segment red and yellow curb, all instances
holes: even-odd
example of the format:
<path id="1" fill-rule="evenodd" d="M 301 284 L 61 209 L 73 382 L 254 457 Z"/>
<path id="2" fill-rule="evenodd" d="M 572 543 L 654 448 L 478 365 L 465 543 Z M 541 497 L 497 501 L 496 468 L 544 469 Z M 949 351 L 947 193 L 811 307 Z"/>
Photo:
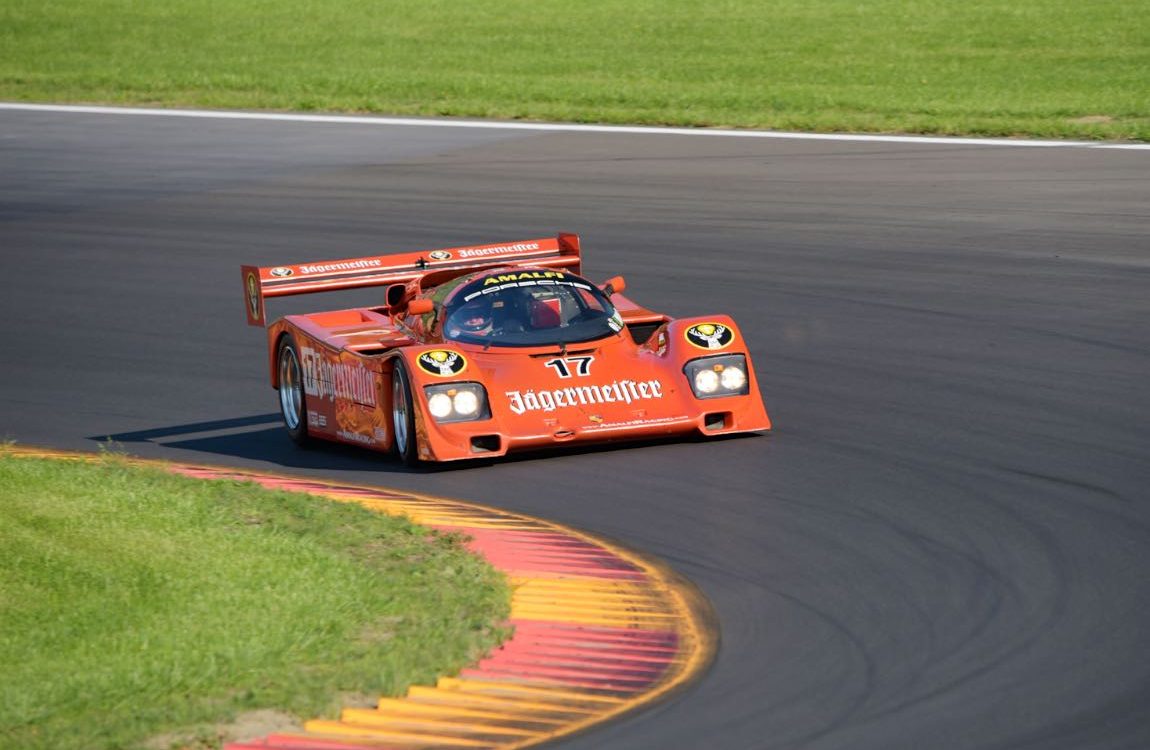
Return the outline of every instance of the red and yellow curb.
<path id="1" fill-rule="evenodd" d="M 441 677 L 434 686 L 412 686 L 403 698 L 381 698 L 374 709 L 346 708 L 338 720 L 311 720 L 302 734 L 279 734 L 227 746 L 227 750 L 362 750 L 366 748 L 523 748 L 577 732 L 662 698 L 701 675 L 714 656 L 717 640 L 709 605 L 693 587 L 664 566 L 637 553 L 559 524 L 466 502 L 406 492 L 238 469 L 131 459 L 197 478 L 250 481 L 269 488 L 305 492 L 341 501 L 356 503 L 442 531 L 469 535 L 469 547 L 507 575 L 513 586 L 510 621 L 515 634 L 486 658 L 454 677 Z M 93 455 L 13 447 L 16 454 L 89 460 Z"/>

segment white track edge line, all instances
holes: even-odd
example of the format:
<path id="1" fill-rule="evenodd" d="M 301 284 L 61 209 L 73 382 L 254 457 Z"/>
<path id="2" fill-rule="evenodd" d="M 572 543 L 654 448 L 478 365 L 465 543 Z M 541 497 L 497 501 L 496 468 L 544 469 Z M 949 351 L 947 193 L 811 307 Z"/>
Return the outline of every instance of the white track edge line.
<path id="1" fill-rule="evenodd" d="M 959 146 L 996 146 L 1097 149 L 1108 150 L 1150 150 L 1150 143 L 1090 141 L 1033 140 L 998 138 L 947 137 L 810 133 L 775 131 L 575 124 L 514 122 L 481 120 L 358 116 L 350 115 L 315 115 L 261 112 L 142 108 L 74 105 L 59 105 L 0 102 L 0 110 L 82 114 L 196 118 L 207 119 L 388 126 L 438 127 L 549 132 L 575 132 L 642 135 L 676 135 L 720 137 L 907 144 Z"/>

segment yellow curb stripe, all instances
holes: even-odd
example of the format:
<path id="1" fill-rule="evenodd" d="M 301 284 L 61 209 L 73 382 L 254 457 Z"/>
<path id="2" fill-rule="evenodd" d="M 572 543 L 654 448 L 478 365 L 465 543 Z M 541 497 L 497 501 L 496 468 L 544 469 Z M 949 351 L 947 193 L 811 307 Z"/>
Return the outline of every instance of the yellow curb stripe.
<path id="1" fill-rule="evenodd" d="M 647 611 L 661 611 L 659 602 L 650 598 L 626 598 L 612 597 L 609 601 L 605 601 L 592 595 L 584 595 L 565 597 L 543 594 L 526 594 L 512 593 L 512 605 L 514 609 L 532 607 L 565 606 L 572 608 L 584 608 L 598 605 L 601 610 L 642 612 Z"/>
<path id="2" fill-rule="evenodd" d="M 341 721 L 348 724 L 378 728 L 435 733 L 449 732 L 453 731 L 462 734 L 482 734 L 521 737 L 537 736 L 540 732 L 513 726 L 505 726 L 498 720 L 474 721 L 458 721 L 451 719 L 430 719 L 426 716 L 420 717 L 398 716 L 385 711 L 368 709 L 346 709 L 341 712 Z"/>
<path id="3" fill-rule="evenodd" d="M 519 616 L 529 619 L 547 620 L 552 619 L 562 619 L 572 623 L 622 628 L 656 622 L 654 618 L 645 619 L 630 617 L 612 616 L 604 614 L 583 613 L 575 611 L 550 610 L 546 612 L 534 611 L 523 613 Z M 673 616 L 668 616 L 663 622 L 674 621 Z"/>
<path id="4" fill-rule="evenodd" d="M 624 605 L 631 605 L 637 608 L 648 607 L 660 608 L 663 604 L 662 598 L 655 591 L 623 590 L 604 588 L 568 589 L 547 587 L 545 579 L 535 583 L 519 586 L 512 584 L 513 603 L 534 604 L 557 603 L 567 603 L 582 606 L 600 603 L 606 606 L 617 607 Z"/>
<path id="5" fill-rule="evenodd" d="M 499 746 L 499 738 L 489 738 L 479 739 L 432 733 L 405 732 L 374 728 L 335 721 L 314 720 L 305 723 L 304 727 L 307 732 L 328 736 L 345 736 L 351 738 L 365 739 L 397 745 L 424 748 L 449 748 L 453 747 L 476 748 L 493 748 Z"/>
<path id="6" fill-rule="evenodd" d="M 563 688 L 554 688 L 533 686 L 522 684 L 458 678 L 440 678 L 437 682 L 437 687 L 443 690 L 452 690 L 469 693 L 504 696 L 521 696 L 537 700 L 546 698 L 551 700 L 616 705 L 626 702 L 626 699 L 618 696 L 585 693 Z"/>
<path id="7" fill-rule="evenodd" d="M 516 710 L 498 710 L 473 708 L 459 705 L 424 703 L 413 700 L 408 695 L 408 699 L 383 698 L 378 702 L 377 711 L 395 717 L 411 716 L 416 717 L 439 716 L 453 720 L 467 718 L 547 725 L 559 725 L 567 721 L 567 717 L 547 716 L 537 711 L 520 709 Z"/>
<path id="8" fill-rule="evenodd" d="M 430 703 L 438 705 L 446 705 L 522 711 L 530 711 L 541 715 L 566 714 L 581 716 L 595 713 L 603 704 L 590 701 L 584 701 L 577 703 L 572 699 L 559 699 L 550 702 L 536 699 L 531 696 L 515 695 L 507 696 L 481 692 L 447 688 L 419 686 L 412 686 L 404 700 L 421 704 Z"/>

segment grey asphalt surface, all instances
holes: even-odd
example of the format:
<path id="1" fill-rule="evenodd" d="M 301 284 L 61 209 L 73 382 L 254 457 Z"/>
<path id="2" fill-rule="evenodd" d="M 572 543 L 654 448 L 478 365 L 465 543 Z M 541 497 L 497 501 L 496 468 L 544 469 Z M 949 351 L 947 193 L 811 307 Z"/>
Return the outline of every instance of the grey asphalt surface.
<path id="1" fill-rule="evenodd" d="M 36 445 L 91 451 L 107 435 L 136 455 L 265 469 L 425 491 L 553 518 L 659 556 L 699 586 L 713 604 L 721 626 L 721 651 L 705 678 L 668 702 L 556 745 L 575 748 L 1150 748 L 1150 152 L 726 139 L 167 119 L 0 111 L 0 435 Z M 298 451 L 279 428 L 261 331 L 245 325 L 238 267 L 527 238 L 563 230 L 582 234 L 589 277 L 627 276 L 629 297 L 674 315 L 730 312 L 750 342 L 776 430 L 768 436 L 527 456 L 488 466 L 415 473 L 367 451 L 337 447 Z M 361 294 L 276 301 L 272 314 L 367 301 Z"/>

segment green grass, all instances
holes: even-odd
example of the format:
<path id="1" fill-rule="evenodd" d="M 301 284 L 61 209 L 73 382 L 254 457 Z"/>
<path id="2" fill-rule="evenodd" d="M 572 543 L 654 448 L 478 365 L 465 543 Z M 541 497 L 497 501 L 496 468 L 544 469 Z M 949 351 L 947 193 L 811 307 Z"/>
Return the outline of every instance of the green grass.
<path id="1" fill-rule="evenodd" d="M 290 110 L 314 110 L 697 126 L 1093 138 L 1150 139 L 1150 0 L 581 0 L 231 0 L 6 0 L 0 4 L 0 99 Z"/>
<path id="2" fill-rule="evenodd" d="M 214 725 L 251 710 L 270 706 L 306 718 L 332 714 L 349 695 L 399 694 L 412 682 L 428 683 L 473 661 L 505 634 L 495 626 L 507 616 L 509 593 L 503 577 L 461 547 L 460 541 L 360 507 L 294 493 L 272 492 L 239 482 L 193 480 L 107 458 L 94 464 L 13 457 L 0 453 L 0 748 L 58 750 L 136 747 L 147 738 L 190 727 L 210 739 Z"/>

